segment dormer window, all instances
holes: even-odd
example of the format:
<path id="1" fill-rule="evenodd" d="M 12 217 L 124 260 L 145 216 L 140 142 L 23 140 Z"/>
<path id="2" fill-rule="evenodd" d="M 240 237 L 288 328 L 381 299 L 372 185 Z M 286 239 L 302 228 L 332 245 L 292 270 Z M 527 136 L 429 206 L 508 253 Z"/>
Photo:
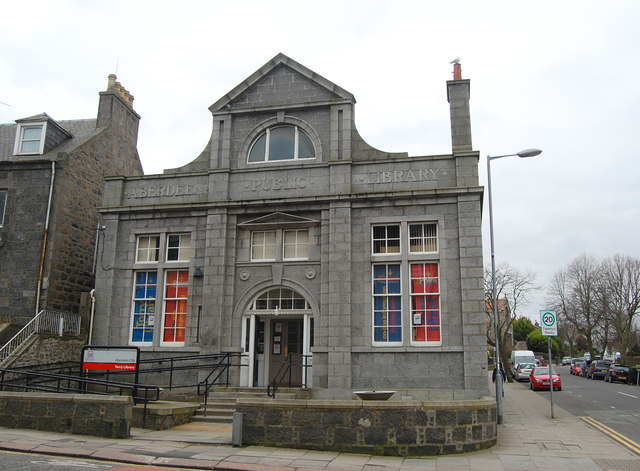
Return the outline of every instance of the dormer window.
<path id="1" fill-rule="evenodd" d="M 269 128 L 256 139 L 253 144 L 249 153 L 248 162 L 251 163 L 305 159 L 315 159 L 315 148 L 308 134 L 297 126 L 289 125 L 283 125 Z"/>
<path id="2" fill-rule="evenodd" d="M 42 154 L 44 149 L 44 140 L 46 125 L 46 123 L 31 123 L 27 124 L 18 124 L 14 155 Z"/>

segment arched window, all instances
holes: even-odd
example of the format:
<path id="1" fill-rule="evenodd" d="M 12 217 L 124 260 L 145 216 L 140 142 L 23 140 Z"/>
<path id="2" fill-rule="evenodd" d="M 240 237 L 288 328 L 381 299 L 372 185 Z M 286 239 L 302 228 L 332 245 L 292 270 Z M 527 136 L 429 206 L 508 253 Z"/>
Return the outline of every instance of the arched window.
<path id="1" fill-rule="evenodd" d="M 279 161 L 305 159 L 311 159 L 315 158 L 315 148 L 308 134 L 297 126 L 289 125 L 283 125 L 269 128 L 256 139 L 251 147 L 248 158 L 248 163 L 255 163 L 273 161 Z"/>
<path id="2" fill-rule="evenodd" d="M 250 308 L 251 310 L 270 311 L 276 310 L 279 311 L 304 310 L 309 310 L 310 306 L 308 302 L 300 293 L 288 288 L 281 287 L 272 289 L 258 296 L 252 303 Z"/>

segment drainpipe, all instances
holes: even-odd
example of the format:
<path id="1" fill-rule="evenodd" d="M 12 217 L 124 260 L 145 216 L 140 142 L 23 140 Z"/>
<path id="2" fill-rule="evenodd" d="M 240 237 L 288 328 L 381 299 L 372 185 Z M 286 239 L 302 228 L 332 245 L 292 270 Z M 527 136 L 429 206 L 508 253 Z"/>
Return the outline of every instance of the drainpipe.
<path id="1" fill-rule="evenodd" d="M 95 305 L 95 288 L 90 291 L 91 302 L 91 306 L 90 321 L 88 337 L 88 345 L 92 345 L 92 335 L 94 319 Z"/>
<path id="2" fill-rule="evenodd" d="M 100 225 L 100 221 L 98 221 L 96 231 L 96 237 L 94 245 L 94 254 L 91 274 L 95 276 L 97 263 L 98 246 L 99 242 L 100 232 L 105 227 Z"/>
<path id="3" fill-rule="evenodd" d="M 44 269 L 46 250 L 48 235 L 49 224 L 52 202 L 53 192 L 55 177 L 55 161 L 51 161 L 51 179 L 49 193 L 43 239 L 39 270 L 37 287 L 35 316 L 39 313 L 40 309 L 41 291 Z"/>

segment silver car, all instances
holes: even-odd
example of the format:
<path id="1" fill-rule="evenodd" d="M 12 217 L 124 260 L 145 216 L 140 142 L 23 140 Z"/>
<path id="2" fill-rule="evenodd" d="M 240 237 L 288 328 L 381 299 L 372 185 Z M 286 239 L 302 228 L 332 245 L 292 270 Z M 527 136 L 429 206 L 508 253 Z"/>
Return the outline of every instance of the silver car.
<path id="1" fill-rule="evenodd" d="M 532 363 L 522 363 L 517 365 L 516 364 L 515 373 L 515 378 L 517 381 L 528 380 L 531 373 L 535 365 Z"/>

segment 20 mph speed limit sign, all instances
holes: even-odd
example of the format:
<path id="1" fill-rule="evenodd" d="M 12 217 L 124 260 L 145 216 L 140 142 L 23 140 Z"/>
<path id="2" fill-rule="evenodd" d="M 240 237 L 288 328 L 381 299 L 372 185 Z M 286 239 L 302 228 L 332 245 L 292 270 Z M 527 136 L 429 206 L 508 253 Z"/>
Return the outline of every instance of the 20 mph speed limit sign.
<path id="1" fill-rule="evenodd" d="M 552 310 L 546 310 L 540 311 L 541 323 L 541 332 L 543 336 L 557 336 L 558 334 L 557 321 L 556 312 Z"/>

